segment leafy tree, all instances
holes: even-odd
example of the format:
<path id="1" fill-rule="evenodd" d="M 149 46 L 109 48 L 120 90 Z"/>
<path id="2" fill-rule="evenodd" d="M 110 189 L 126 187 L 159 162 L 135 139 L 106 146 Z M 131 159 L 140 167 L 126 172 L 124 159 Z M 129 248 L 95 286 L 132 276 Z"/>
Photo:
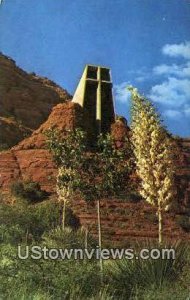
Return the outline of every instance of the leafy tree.
<path id="1" fill-rule="evenodd" d="M 52 153 L 55 161 L 58 167 L 58 171 L 56 187 L 56 191 L 58 196 L 58 200 L 62 205 L 62 229 L 65 230 L 65 225 L 66 205 L 70 200 L 74 192 L 79 185 L 81 181 L 80 172 L 82 164 L 83 153 L 85 149 L 85 136 L 84 132 L 79 129 L 73 131 L 67 130 L 64 135 L 61 136 L 61 133 L 55 129 L 51 129 L 46 132 L 47 140 L 47 145 L 49 149 Z"/>
<path id="2" fill-rule="evenodd" d="M 126 139 L 126 143 L 122 149 L 117 149 L 115 145 L 114 141 L 110 134 L 104 135 L 100 134 L 97 143 L 95 151 L 90 153 L 88 152 L 83 159 L 82 180 L 79 189 L 83 196 L 87 201 L 92 200 L 96 201 L 97 205 L 98 236 L 99 248 L 101 252 L 102 245 L 102 239 L 101 220 L 100 203 L 100 199 L 110 198 L 114 196 L 118 196 L 120 192 L 123 192 L 126 188 L 126 183 L 129 176 L 131 170 L 130 165 L 131 167 L 130 147 L 129 140 Z M 102 272 L 103 270 L 103 262 L 100 255 L 100 266 Z"/>
<path id="3" fill-rule="evenodd" d="M 125 189 L 127 180 L 130 173 L 131 157 L 130 158 L 131 150 L 129 140 L 126 139 L 125 146 L 121 149 L 117 149 L 113 139 L 109 133 L 106 136 L 100 135 L 93 151 L 90 152 L 85 145 L 85 134 L 80 130 L 78 129 L 72 132 L 67 132 L 67 139 L 65 136 L 61 137 L 59 131 L 52 130 L 47 133 L 48 139 L 48 146 L 53 155 L 53 156 L 59 167 L 57 181 L 57 191 L 59 199 L 64 202 L 63 209 L 63 228 L 64 226 L 64 216 L 65 206 L 74 192 L 78 192 L 88 201 L 93 200 L 97 202 L 98 235 L 100 251 L 102 247 L 101 222 L 100 207 L 100 199 L 116 196 Z M 102 261 L 100 257 L 100 263 L 101 271 L 103 268 Z"/>
<path id="4" fill-rule="evenodd" d="M 135 88 L 129 88 L 132 94 L 132 141 L 134 148 L 134 152 L 136 160 L 137 172 L 141 180 L 141 194 L 145 200 L 152 205 L 157 206 L 157 210 L 159 225 L 159 243 L 162 243 L 162 215 L 163 211 L 171 200 L 174 195 L 174 166 L 172 146 L 172 142 L 168 135 L 166 130 L 162 125 L 160 118 L 153 105 L 145 98 L 139 95 L 139 94 Z"/>

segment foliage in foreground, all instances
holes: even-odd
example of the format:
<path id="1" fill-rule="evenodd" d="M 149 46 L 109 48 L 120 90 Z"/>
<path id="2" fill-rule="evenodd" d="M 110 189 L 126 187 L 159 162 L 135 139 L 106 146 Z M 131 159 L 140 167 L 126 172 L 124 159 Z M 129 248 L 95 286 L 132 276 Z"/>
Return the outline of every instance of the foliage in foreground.
<path id="1" fill-rule="evenodd" d="M 142 248 L 149 249 L 159 249 L 160 251 L 164 248 L 170 248 L 175 249 L 176 256 L 175 258 L 165 259 L 160 258 L 158 259 L 135 259 L 131 260 L 125 259 L 114 261 L 109 262 L 106 272 L 109 279 L 110 287 L 116 287 L 116 294 L 120 296 L 124 300 L 126 295 L 131 296 L 136 288 L 139 289 L 148 289 L 151 285 L 155 289 L 161 289 L 166 283 L 175 282 L 180 276 L 181 272 L 184 268 L 187 256 L 187 246 L 185 243 L 181 243 L 177 242 L 171 245 L 160 246 L 156 243 L 148 242 L 144 244 L 136 244 L 135 248 L 137 252 Z"/>
<path id="2" fill-rule="evenodd" d="M 30 249 L 32 245 L 44 246 L 45 245 L 49 248 L 84 248 L 86 244 L 85 237 L 85 232 L 83 229 L 75 230 L 68 228 L 63 232 L 59 224 L 56 223 L 60 212 L 58 204 L 50 202 L 33 205 L 29 205 L 25 203 L 19 203 L 11 206 L 5 205 L 1 205 L 0 216 L 1 229 L 0 266 L 0 299 L 21 300 L 19 299 L 43 300 L 58 299 L 62 300 L 87 299 L 91 300 L 130 299 L 132 300 L 153 299 L 153 290 L 155 295 L 154 299 L 175 299 L 170 297 L 171 287 L 171 281 L 176 290 L 176 299 L 183 299 L 188 296 L 189 292 L 185 285 L 189 282 L 188 264 L 185 265 L 187 271 L 186 278 L 181 277 L 187 258 L 187 246 L 182 244 L 176 244 L 177 257 L 175 261 L 171 260 L 131 260 L 108 261 L 105 265 L 104 281 L 101 287 L 101 281 L 98 262 L 94 259 L 90 260 L 46 260 L 44 259 L 36 260 L 29 258 L 25 260 L 18 259 L 18 254 L 17 245 L 20 244 L 23 248 L 28 244 Z M 88 249 L 95 248 L 97 243 L 92 238 L 88 238 Z M 141 246 L 150 248 L 156 245 L 151 243 L 146 245 Z M 135 249 L 139 249 L 140 245 L 135 245 Z M 180 286 L 180 292 L 177 291 Z"/>
<path id="3" fill-rule="evenodd" d="M 104 282 L 102 286 L 100 284 L 100 276 L 98 263 L 94 260 L 90 261 L 58 260 L 51 261 L 42 259 L 37 261 L 32 259 L 22 260 L 15 259 L 17 249 L 10 245 L 2 245 L 0 254 L 1 258 L 1 287 L 0 294 L 6 299 L 19 299 L 18 296 L 22 293 L 28 295 L 29 299 L 34 299 L 39 292 L 39 299 L 43 299 L 46 294 L 47 299 L 95 299 L 140 299 L 153 299 L 153 291 L 157 295 L 154 299 L 165 299 L 158 296 L 169 295 L 170 285 L 173 284 L 173 288 L 177 289 L 178 285 L 182 283 L 181 277 L 182 268 L 184 264 L 184 257 L 179 245 L 180 255 L 177 259 L 177 265 L 178 271 L 172 263 L 166 261 L 144 260 L 146 261 L 134 260 L 135 261 L 124 260 L 112 262 L 109 261 L 106 266 L 106 272 L 104 275 Z M 188 290 L 185 286 L 181 286 L 177 295 L 188 295 Z M 53 247 L 60 246 L 59 242 L 54 240 L 51 244 Z M 167 297 L 166 299 L 175 299 Z M 178 299 L 185 299 L 183 298 L 175 298 Z"/>

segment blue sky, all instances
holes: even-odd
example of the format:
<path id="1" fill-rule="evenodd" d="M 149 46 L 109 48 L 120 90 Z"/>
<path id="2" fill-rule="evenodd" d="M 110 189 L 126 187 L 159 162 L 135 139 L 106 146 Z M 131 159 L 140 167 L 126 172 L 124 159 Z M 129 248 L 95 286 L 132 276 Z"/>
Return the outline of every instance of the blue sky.
<path id="1" fill-rule="evenodd" d="M 111 67 L 117 113 L 125 116 L 129 119 L 130 98 L 125 86 L 132 84 L 153 101 L 160 112 L 165 124 L 172 133 L 184 136 L 190 136 L 190 0 L 72 0 L 4 0 L 0 6 L 0 51 L 16 60 L 17 65 L 29 72 L 33 72 L 51 79 L 73 94 L 84 67 L 87 63 L 104 65 Z"/>

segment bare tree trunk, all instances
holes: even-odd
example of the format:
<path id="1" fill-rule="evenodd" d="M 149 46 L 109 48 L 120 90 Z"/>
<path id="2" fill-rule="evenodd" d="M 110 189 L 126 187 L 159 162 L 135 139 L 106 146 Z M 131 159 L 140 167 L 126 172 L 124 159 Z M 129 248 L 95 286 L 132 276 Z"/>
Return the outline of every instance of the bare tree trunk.
<path id="1" fill-rule="evenodd" d="M 98 240 L 99 244 L 100 256 L 99 260 L 100 264 L 101 278 L 101 282 L 103 282 L 103 261 L 101 256 L 102 244 L 101 226 L 101 222 L 100 209 L 100 201 L 98 198 L 97 203 L 97 207 L 98 223 Z"/>
<path id="2" fill-rule="evenodd" d="M 88 249 L 88 230 L 89 229 L 85 228 L 85 249 Z"/>
<path id="3" fill-rule="evenodd" d="M 62 229 L 64 232 L 65 228 L 65 220 L 66 206 L 66 201 L 63 202 L 62 213 Z"/>
<path id="4" fill-rule="evenodd" d="M 158 203 L 158 227 L 159 225 L 158 232 L 159 240 L 159 244 L 162 244 L 162 211 L 160 203 Z"/>

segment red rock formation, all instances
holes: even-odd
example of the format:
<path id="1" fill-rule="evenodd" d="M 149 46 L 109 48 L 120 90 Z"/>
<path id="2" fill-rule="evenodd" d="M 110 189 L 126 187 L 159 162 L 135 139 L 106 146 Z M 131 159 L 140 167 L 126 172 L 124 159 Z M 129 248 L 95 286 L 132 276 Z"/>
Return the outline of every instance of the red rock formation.
<path id="1" fill-rule="evenodd" d="M 70 102 L 63 104 L 59 104 L 53 108 L 52 112 L 46 122 L 28 138 L 24 140 L 14 147 L 9 151 L 2 152 L 0 155 L 0 186 L 3 191 L 8 190 L 11 183 L 17 180 L 30 180 L 39 182 L 42 188 L 50 192 L 54 192 L 56 173 L 57 171 L 51 156 L 45 147 L 44 131 L 52 127 L 56 127 L 60 130 L 69 129 L 80 126 L 86 126 L 82 117 L 83 113 L 81 107 L 77 104 Z M 132 200 L 124 201 L 117 199 L 101 199 L 101 210 L 103 234 L 104 243 L 109 242 L 122 245 L 127 245 L 129 240 L 149 238 L 157 238 L 158 228 L 155 209 L 143 201 L 137 202 Z M 81 225 L 86 226 L 94 236 L 97 236 L 97 224 L 96 203 L 87 203 L 83 200 L 79 199 L 73 199 L 70 204 L 75 214 L 79 217 Z M 165 213 L 164 220 L 164 236 L 168 238 L 180 238 L 189 239 L 190 235 L 181 229 L 177 223 L 175 214 L 171 213 Z M 190 170 L 190 140 L 181 140 L 180 144 L 182 156 L 179 166 L 179 173 L 180 177 L 179 182 L 181 187 L 182 175 L 189 174 Z M 122 143 L 126 134 L 130 134 L 129 129 L 121 120 L 112 125 L 112 133 L 117 141 L 117 143 Z M 187 183 L 186 177 L 184 180 L 185 192 L 188 192 Z M 189 201 L 189 197 L 186 193 L 187 201 Z"/>
<path id="2" fill-rule="evenodd" d="M 29 138 L 25 139 L 19 143 L 19 144 L 14 147 L 13 146 L 14 151 L 20 150 L 35 149 L 44 149 L 45 147 L 45 134 L 44 136 L 45 131 L 51 128 L 58 128 L 60 132 L 70 129 L 71 130 L 76 127 L 81 127 L 85 124 L 83 124 L 82 115 L 82 109 L 80 105 L 72 102 L 68 102 L 63 104 L 59 104 L 52 109 L 52 112 L 46 122 L 44 123 L 35 131 L 33 133 Z"/>
<path id="3" fill-rule="evenodd" d="M 77 104 L 70 102 L 62 104 L 58 104 L 53 110 L 48 119 L 45 123 L 28 138 L 27 138 L 14 147 L 9 151 L 4 152 L 0 153 L 0 188 L 4 190 L 8 190 L 12 182 L 19 180 L 28 180 L 35 181 L 39 182 L 42 188 L 48 191 L 54 191 L 55 181 L 56 168 L 52 160 L 50 153 L 46 149 L 44 132 L 50 128 L 55 128 L 56 127 L 61 131 L 67 129 L 72 129 L 81 125 L 82 121 L 82 108 Z"/>
<path id="4" fill-rule="evenodd" d="M 156 214 L 156 209 L 144 201 L 134 202 L 136 201 L 122 201 L 118 199 L 101 199 L 100 203 L 101 213 L 102 232 L 104 245 L 108 244 L 124 246 L 129 246 L 129 243 L 133 240 L 144 240 L 148 238 L 158 239 L 158 222 Z M 79 199 L 73 199 L 70 205 L 74 213 L 79 217 L 81 225 L 87 228 L 93 236 L 98 237 L 97 210 L 96 203 L 87 203 L 83 200 Z M 164 238 L 177 240 L 182 239 L 190 240 L 190 234 L 184 231 L 176 221 L 177 217 L 175 214 L 166 212 L 163 215 L 163 227 L 164 229 L 163 234 Z"/>
<path id="5" fill-rule="evenodd" d="M 50 155 L 47 150 L 40 149 L 37 151 L 32 149 L 30 150 L 26 150 L 16 151 L 12 150 L 5 152 L 0 153 L 0 182 L 1 190 L 5 191 L 10 189 L 11 183 L 20 180 L 27 180 L 39 182 L 44 190 L 53 191 L 54 187 L 54 181 L 56 173 L 56 169 L 53 163 Z"/>
<path id="6" fill-rule="evenodd" d="M 130 137 L 130 129 L 127 125 L 127 122 L 126 124 L 121 120 L 116 120 L 116 122 L 112 124 L 111 129 L 111 133 L 115 140 L 116 144 L 116 145 L 118 148 L 123 146 L 126 137 Z"/>
<path id="7" fill-rule="evenodd" d="M 65 90 L 46 78 L 39 77 L 34 74 L 29 74 L 17 67 L 14 61 L 0 53 L 0 94 L 1 92 L 0 117 L 4 118 L 0 123 L 0 144 L 7 144 L 8 146 L 12 146 L 16 144 L 28 134 L 28 128 L 35 129 L 39 127 L 46 119 L 50 113 L 52 107 L 59 103 L 64 102 L 72 97 Z M 12 128 L 11 122 L 14 121 L 15 137 L 11 134 L 2 135 L 3 132 L 11 133 L 10 132 Z"/>
<path id="8" fill-rule="evenodd" d="M 177 140 L 177 144 L 179 148 L 180 155 L 179 156 L 179 161 L 177 165 L 176 179 L 176 183 L 178 188 L 178 198 L 181 206 L 184 206 L 184 210 L 186 208 L 190 208 L 190 139 L 188 138 L 182 139 L 182 138 Z"/>
<path id="9" fill-rule="evenodd" d="M 10 118 L 0 117 L 0 145 L 2 149 L 6 149 L 11 147 L 11 146 L 15 145 L 20 141 L 22 140 L 27 136 L 31 135 L 32 131 L 31 129 L 24 126 L 12 118 Z"/>

